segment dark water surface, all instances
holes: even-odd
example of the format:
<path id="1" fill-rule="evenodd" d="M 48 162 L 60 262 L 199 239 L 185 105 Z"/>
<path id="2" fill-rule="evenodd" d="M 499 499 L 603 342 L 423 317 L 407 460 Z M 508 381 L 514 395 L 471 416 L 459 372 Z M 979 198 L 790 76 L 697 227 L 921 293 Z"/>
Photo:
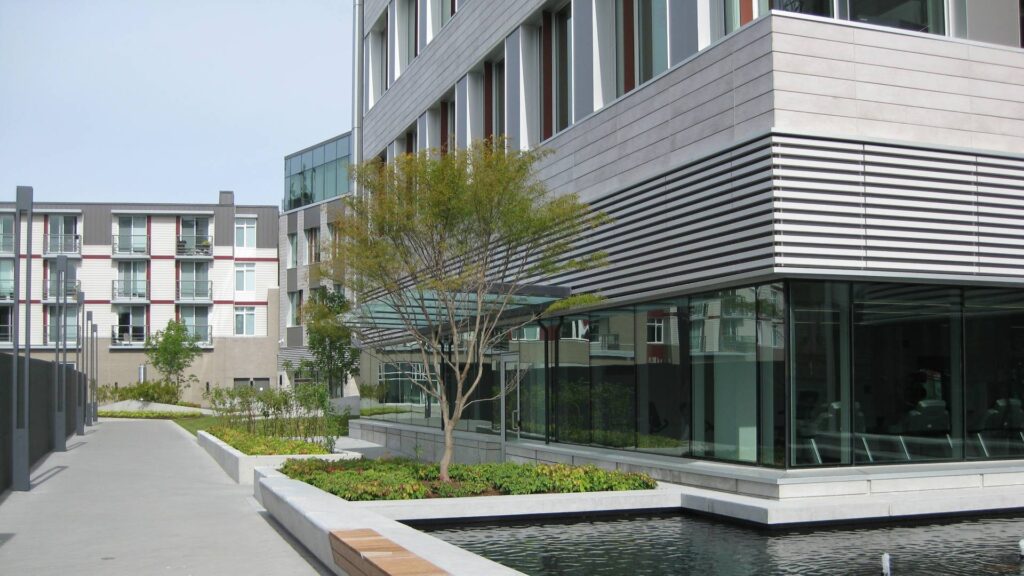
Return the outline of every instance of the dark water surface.
<path id="1" fill-rule="evenodd" d="M 1024 564 L 1019 563 L 1018 541 L 1024 537 L 1024 515 L 844 527 L 766 531 L 693 515 L 668 514 L 619 517 L 601 517 L 571 521 L 553 520 L 460 526 L 417 526 L 437 537 L 532 576 L 679 575 L 879 575 L 881 554 L 887 551 L 892 557 L 893 576 L 920 575 L 1024 575 Z"/>

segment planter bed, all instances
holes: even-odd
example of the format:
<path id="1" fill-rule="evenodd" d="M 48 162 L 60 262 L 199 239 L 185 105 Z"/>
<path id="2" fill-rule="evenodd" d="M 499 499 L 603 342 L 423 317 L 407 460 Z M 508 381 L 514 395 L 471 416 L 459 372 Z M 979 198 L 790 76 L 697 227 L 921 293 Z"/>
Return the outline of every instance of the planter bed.
<path id="1" fill-rule="evenodd" d="M 318 458 L 331 461 L 359 459 L 361 455 L 354 452 L 346 452 L 331 454 L 292 455 L 248 455 L 236 449 L 215 436 L 205 431 L 199 431 L 197 435 L 199 444 L 221 467 L 237 484 L 252 484 L 254 480 L 254 469 L 258 467 L 277 467 L 290 459 Z"/>

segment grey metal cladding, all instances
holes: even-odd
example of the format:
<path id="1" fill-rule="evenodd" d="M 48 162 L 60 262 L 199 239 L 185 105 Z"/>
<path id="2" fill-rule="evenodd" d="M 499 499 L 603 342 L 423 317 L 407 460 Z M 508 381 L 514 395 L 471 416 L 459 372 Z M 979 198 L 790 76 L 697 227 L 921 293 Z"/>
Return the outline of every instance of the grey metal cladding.
<path id="1" fill-rule="evenodd" d="M 519 71 L 520 55 L 520 31 L 517 27 L 505 40 L 505 59 L 506 109 L 506 129 L 509 145 L 514 149 L 520 147 L 520 76 L 513 71 Z"/>
<path id="2" fill-rule="evenodd" d="M 697 27 L 685 24 L 698 21 L 698 0 L 676 0 L 668 3 L 668 17 L 670 21 L 670 29 L 674 31 L 670 41 L 669 64 L 673 65 L 677 64 L 698 51 L 698 44 Z"/>
<path id="3" fill-rule="evenodd" d="M 966 2 L 968 37 L 973 40 L 996 43 L 1011 46 L 1020 46 L 1021 42 L 1020 5 L 1018 0 L 987 0 L 983 2 Z"/>
<path id="4" fill-rule="evenodd" d="M 298 276 L 298 268 L 296 267 L 286 269 L 286 292 L 293 292 L 299 289 Z"/>
<path id="5" fill-rule="evenodd" d="M 298 217 L 298 213 L 293 211 L 287 215 L 287 234 L 296 234 L 298 231 L 298 225 L 297 221 Z"/>
<path id="6" fill-rule="evenodd" d="M 573 41 L 574 59 L 579 62 L 590 62 L 592 58 L 593 44 L 593 4 L 588 1 L 582 2 L 578 1 L 573 3 L 572 10 Z M 575 118 L 581 118 L 593 112 L 594 99 L 593 94 L 593 66 L 574 66 L 573 71 L 573 113 Z"/>
<path id="7" fill-rule="evenodd" d="M 778 269 L 784 271 L 806 269 L 818 271 L 836 270 L 863 275 L 897 272 L 904 277 L 964 276 L 1024 284 L 1024 159 L 864 141 L 779 135 L 773 137 L 774 207 L 774 242 Z"/>
<path id="8" fill-rule="evenodd" d="M 278 249 L 279 233 L 278 229 L 279 223 L 279 212 L 276 206 L 238 206 L 239 213 L 252 214 L 257 214 L 257 248 L 265 248 Z"/>
<path id="9" fill-rule="evenodd" d="M 433 104 L 468 71 L 477 65 L 511 33 L 524 20 L 546 3 L 542 0 L 471 0 L 460 4 L 457 12 L 413 61 L 391 87 L 364 116 L 364 157 L 371 157 L 401 135 L 425 109 Z M 370 2 L 364 20 L 372 24 L 375 20 L 368 10 L 384 3 Z"/>
<path id="10" fill-rule="evenodd" d="M 286 347 L 299 347 L 303 346 L 303 327 L 299 326 L 295 327 L 287 327 L 286 332 Z"/>
<path id="11" fill-rule="evenodd" d="M 235 206 L 217 206 L 213 208 L 214 214 L 214 242 L 215 246 L 233 246 L 234 240 L 234 228 Z"/>
<path id="12" fill-rule="evenodd" d="M 311 228 L 318 228 L 321 224 L 321 207 L 319 204 L 303 210 L 303 229 L 307 230 Z"/>
<path id="13" fill-rule="evenodd" d="M 108 245 L 112 243 L 113 226 L 112 205 L 84 204 L 80 205 L 82 212 L 82 243 L 86 245 Z"/>

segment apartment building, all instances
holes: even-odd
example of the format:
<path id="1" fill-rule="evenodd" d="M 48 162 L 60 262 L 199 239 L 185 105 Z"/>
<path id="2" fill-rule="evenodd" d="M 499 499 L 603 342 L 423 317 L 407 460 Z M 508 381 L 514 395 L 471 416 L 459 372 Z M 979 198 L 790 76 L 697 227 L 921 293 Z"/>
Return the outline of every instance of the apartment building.
<path id="1" fill-rule="evenodd" d="M 341 209 L 342 198 L 350 192 L 349 168 L 351 152 L 350 133 L 345 133 L 288 155 L 284 160 L 284 194 L 279 224 L 278 250 L 282 260 L 279 273 L 280 303 L 279 331 L 283 336 L 278 356 L 278 380 L 283 385 L 290 385 L 286 362 L 296 369 L 303 359 L 311 359 L 301 312 L 303 302 L 308 302 L 312 291 L 323 286 L 317 266 L 326 256 L 327 244 L 332 235 L 330 223 L 335 212 Z M 353 387 L 337 386 L 331 393 L 332 398 L 357 395 Z"/>
<path id="2" fill-rule="evenodd" d="M 20 262 L 23 287 L 19 299 L 25 301 L 26 261 L 33 267 L 28 296 L 31 308 L 31 345 L 34 357 L 49 358 L 62 336 L 58 328 L 57 298 L 67 296 L 67 341 L 71 359 L 77 346 L 82 308 L 92 314 L 99 340 L 98 385 L 131 385 L 143 378 L 159 378 L 144 354 L 145 341 L 173 320 L 181 321 L 199 342 L 202 352 L 189 369 L 200 381 L 185 391 L 184 400 L 202 403 L 204 392 L 214 387 L 244 386 L 269 386 L 276 372 L 274 360 L 278 346 L 277 207 L 235 205 L 233 192 L 221 192 L 217 204 L 175 204 L 35 203 L 31 229 L 32 255 L 27 259 L 28 222 L 22 218 L 21 246 L 15 251 L 13 203 L 0 203 L 0 346 L 11 346 L 10 316 L 14 305 L 13 269 Z M 57 273 L 57 256 L 67 257 L 68 269 L 62 295 Z M 27 346 L 22 334 L 19 346 Z"/>
<path id="3" fill-rule="evenodd" d="M 513 374 L 521 383 L 506 405 L 479 403 L 463 427 L 480 449 L 460 457 L 604 461 L 620 467 L 642 466 L 668 480 L 687 467 L 690 482 L 722 487 L 725 477 L 736 492 L 784 491 L 752 480 L 792 481 L 799 469 L 930 463 L 956 464 L 1003 459 L 1008 470 L 1024 457 L 1024 253 L 1021 249 L 1024 190 L 1024 65 L 1020 0 L 774 0 L 530 0 L 367 0 L 357 25 L 364 66 L 357 70 L 354 160 L 466 145 L 475 139 L 504 134 L 513 148 L 549 147 L 537 175 L 554 194 L 574 192 L 614 220 L 579 240 L 580 248 L 607 252 L 608 267 L 545 279 L 544 283 L 607 297 L 599 307 L 572 311 L 521 331 L 493 355 L 485 396 Z M 360 377 L 383 385 L 377 401 L 402 405 L 402 411 L 358 422 L 352 434 L 398 446 L 439 426 L 436 411 L 412 386 L 420 366 L 382 364 L 366 357 Z"/>

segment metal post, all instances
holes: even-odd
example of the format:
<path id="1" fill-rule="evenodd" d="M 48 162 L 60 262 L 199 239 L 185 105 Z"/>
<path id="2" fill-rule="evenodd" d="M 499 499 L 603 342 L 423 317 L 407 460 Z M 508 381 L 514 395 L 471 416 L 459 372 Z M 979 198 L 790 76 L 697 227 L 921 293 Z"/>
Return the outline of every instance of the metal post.
<path id="1" fill-rule="evenodd" d="M 66 450 L 65 422 L 64 371 L 61 362 L 61 342 L 66 336 L 63 328 L 66 323 L 62 297 L 65 293 L 65 288 L 67 264 L 67 256 L 62 254 L 56 257 L 56 281 L 50 285 L 56 288 L 55 296 L 56 336 L 50 334 L 50 339 L 54 341 L 53 376 L 53 405 L 54 419 L 52 424 L 53 438 L 53 451 L 61 452 Z"/>
<path id="2" fill-rule="evenodd" d="M 11 461 L 12 489 L 16 491 L 30 491 L 28 432 L 29 425 L 28 400 L 28 391 L 30 356 L 30 341 L 31 271 L 32 201 L 33 191 L 31 187 L 17 186 L 16 191 L 16 206 L 14 220 L 14 251 L 15 255 L 14 276 L 14 306 L 12 312 L 12 376 L 11 387 L 12 409 L 12 448 Z M 23 300 L 21 294 L 22 285 L 20 281 L 21 255 L 21 211 L 27 211 L 27 249 L 25 254 L 26 268 L 25 292 Z M 25 303 L 25 353 L 23 378 L 19 378 L 19 323 L 22 299 Z"/>
<path id="3" fill-rule="evenodd" d="M 86 425 L 90 426 L 95 425 L 95 420 L 91 403 L 91 382 L 92 344 L 91 327 L 93 320 L 91 311 L 85 311 L 84 314 L 85 319 L 83 324 L 84 334 L 83 346 L 82 350 L 83 354 L 83 369 L 85 384 L 85 395 L 83 402 L 85 407 L 86 421 Z M 83 311 L 84 309 L 84 298 L 83 300 Z"/>
<path id="4" fill-rule="evenodd" d="M 74 375 L 74 379 L 76 387 L 76 434 L 81 436 L 85 434 L 86 415 L 85 412 L 85 388 L 82 369 L 82 347 L 84 339 L 83 335 L 84 317 L 84 308 L 85 296 L 83 291 L 79 288 L 77 291 L 78 308 L 76 312 L 76 337 L 75 360 L 76 369 Z"/>
<path id="5" fill-rule="evenodd" d="M 92 381 L 92 409 L 94 422 L 98 421 L 98 354 L 97 325 L 94 321 L 91 327 L 91 335 L 92 357 L 90 364 L 90 368 L 93 372 Z"/>

